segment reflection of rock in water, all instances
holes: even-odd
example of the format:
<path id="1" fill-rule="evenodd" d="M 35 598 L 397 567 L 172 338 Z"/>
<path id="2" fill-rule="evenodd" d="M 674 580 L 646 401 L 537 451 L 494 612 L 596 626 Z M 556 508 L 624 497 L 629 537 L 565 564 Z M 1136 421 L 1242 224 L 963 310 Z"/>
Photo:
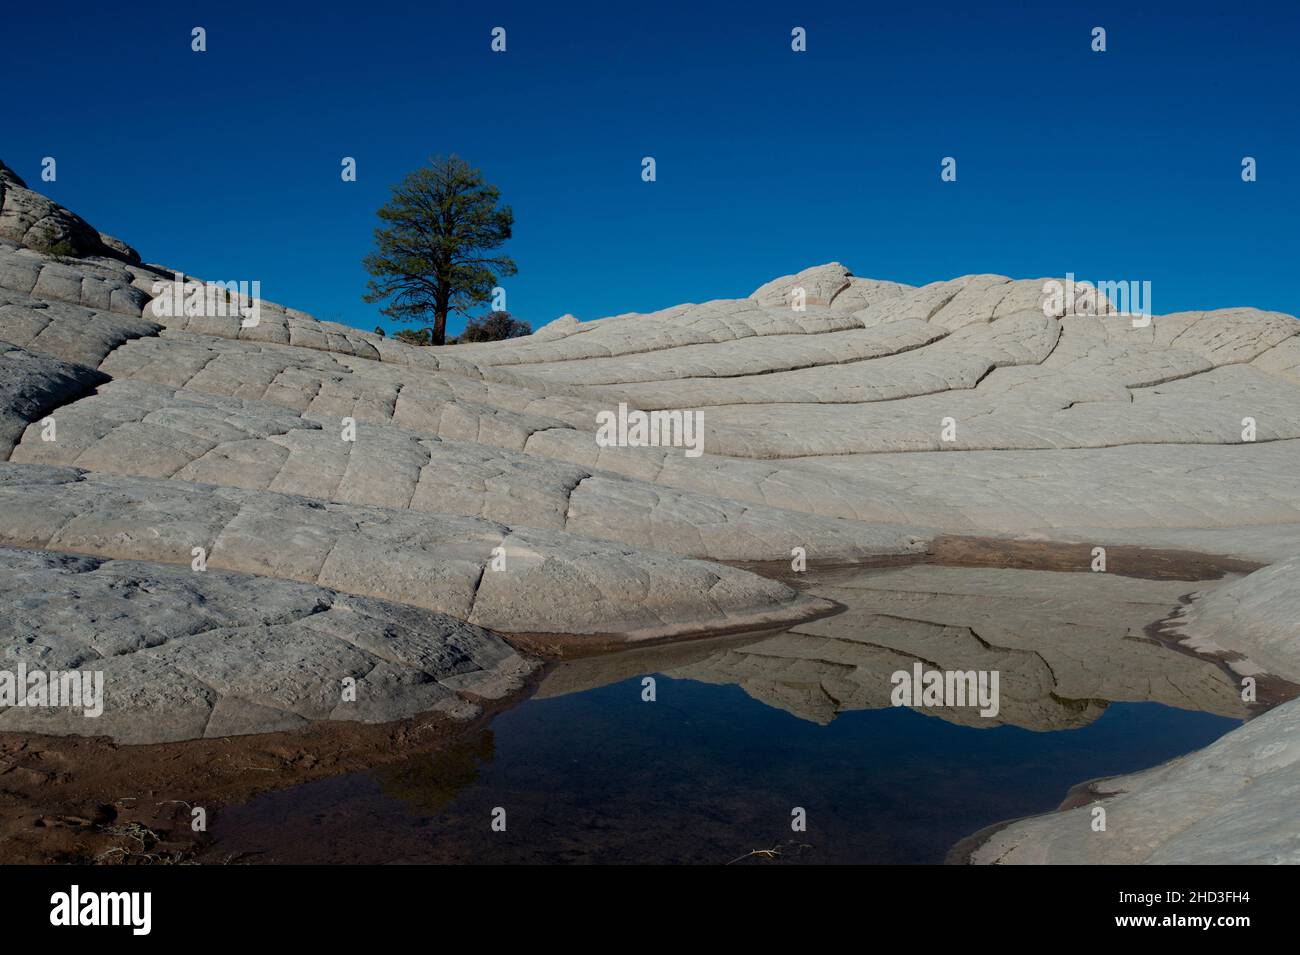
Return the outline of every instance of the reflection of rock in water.
<path id="1" fill-rule="evenodd" d="M 481 768 L 491 762 L 495 754 L 495 736 L 490 728 L 479 733 L 457 741 L 431 754 L 422 753 L 408 759 L 374 768 L 372 775 L 385 795 L 402 801 L 418 811 L 432 815 L 447 807 L 456 796 L 478 780 Z"/>
<path id="2" fill-rule="evenodd" d="M 914 566 L 900 569 L 860 574 L 812 589 L 847 606 L 846 612 L 774 635 L 705 646 L 699 643 L 685 660 L 681 648 L 652 650 L 560 667 L 543 684 L 540 695 L 554 695 L 650 672 L 708 683 L 740 685 L 754 699 L 824 725 L 846 710 L 890 707 L 891 674 L 920 662 L 926 670 L 997 670 L 1000 675 L 1000 711 L 995 718 L 980 717 L 977 707 L 928 708 L 924 711 L 961 725 L 984 727 L 1009 724 L 1039 731 L 1083 726 L 1097 719 L 1111 701 L 1149 701 L 1240 718 L 1246 714 L 1232 679 L 1212 662 L 1169 650 L 1144 635 L 1143 627 L 1167 614 L 1193 585 L 1183 582 L 1132 579 L 1103 574 Z"/>
<path id="3" fill-rule="evenodd" d="M 699 665 L 672 671 L 671 675 L 711 682 L 736 682 L 757 699 L 814 722 L 828 723 L 843 710 L 884 708 L 891 705 L 891 675 L 897 671 L 910 671 L 917 661 L 927 670 L 999 671 L 1001 711 L 995 719 L 980 717 L 974 709 L 943 708 L 932 711 L 950 721 L 973 726 L 988 726 L 1008 722 L 1036 728 L 1076 725 L 1094 720 L 1106 706 L 1104 701 L 1084 701 L 1083 706 L 1062 711 L 1053 695 L 1055 685 L 1050 668 L 1036 653 L 991 646 L 970 628 L 944 626 L 850 610 L 838 626 L 824 634 L 786 633 L 722 655 Z"/>

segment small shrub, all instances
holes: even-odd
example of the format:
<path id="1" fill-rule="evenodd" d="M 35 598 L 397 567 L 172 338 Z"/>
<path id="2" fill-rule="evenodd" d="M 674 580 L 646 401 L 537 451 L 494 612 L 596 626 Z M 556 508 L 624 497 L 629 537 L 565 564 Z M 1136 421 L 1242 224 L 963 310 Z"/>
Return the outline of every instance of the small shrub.
<path id="1" fill-rule="evenodd" d="M 37 237 L 31 242 L 31 247 L 37 251 L 58 258 L 78 258 L 77 248 L 64 238 L 56 238 L 56 233 L 51 227 L 45 226 Z"/>
<path id="2" fill-rule="evenodd" d="M 479 319 L 470 319 L 463 333 L 456 339 L 456 343 L 463 343 L 497 341 L 525 336 L 532 333 L 531 324 L 515 319 L 507 312 L 495 311 Z"/>
<path id="3" fill-rule="evenodd" d="M 432 344 L 431 330 L 426 328 L 419 329 L 402 329 L 395 333 L 394 339 L 410 345 L 423 346 L 428 346 Z"/>

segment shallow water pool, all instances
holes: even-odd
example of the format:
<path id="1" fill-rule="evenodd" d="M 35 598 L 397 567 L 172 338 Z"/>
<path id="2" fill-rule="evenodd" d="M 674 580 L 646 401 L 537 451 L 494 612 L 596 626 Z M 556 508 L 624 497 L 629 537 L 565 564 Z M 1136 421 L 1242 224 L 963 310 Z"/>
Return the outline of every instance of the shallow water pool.
<path id="1" fill-rule="evenodd" d="M 1111 703 L 1095 721 L 1079 728 L 1040 732 L 1009 726 L 973 729 L 901 707 L 849 711 L 823 726 L 756 701 L 737 685 L 714 685 L 659 675 L 656 702 L 643 702 L 640 676 L 567 695 L 526 701 L 448 750 L 260 796 L 216 815 L 208 857 L 267 863 L 596 862 L 939 863 L 955 842 L 990 824 L 1056 808 L 1072 785 L 1088 779 L 1139 770 L 1209 744 L 1240 721 L 1153 703 Z M 807 831 L 791 831 L 792 809 L 806 810 Z M 493 811 L 505 809 L 505 831 L 492 831 Z"/>

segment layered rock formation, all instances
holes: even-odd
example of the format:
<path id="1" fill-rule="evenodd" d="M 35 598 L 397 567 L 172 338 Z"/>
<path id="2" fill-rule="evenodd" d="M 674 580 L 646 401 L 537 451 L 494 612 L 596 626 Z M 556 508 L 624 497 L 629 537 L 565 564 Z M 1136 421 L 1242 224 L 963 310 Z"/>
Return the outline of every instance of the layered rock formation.
<path id="1" fill-rule="evenodd" d="M 16 665 L 100 669 L 112 675 L 99 723 L 15 707 L 0 713 L 0 729 L 100 733 L 131 741 L 259 731 L 323 719 L 384 720 L 432 709 L 457 718 L 520 689 L 535 663 L 525 651 L 586 652 L 622 644 L 766 628 L 782 634 L 681 663 L 681 676 L 739 682 L 751 693 L 814 720 L 888 699 L 887 673 L 910 658 L 1006 672 L 1004 720 L 1040 729 L 1080 724 L 1106 701 L 1147 699 L 1241 715 L 1236 683 L 1210 659 L 1172 653 L 1141 634 L 1191 590 L 1203 591 L 1179 621 L 1192 648 L 1211 648 L 1246 671 L 1297 680 L 1294 556 L 1300 547 L 1300 321 L 1247 307 L 1130 320 L 1097 295 L 1055 306 L 1041 281 L 979 274 L 917 287 L 859 278 L 835 262 L 776 279 L 745 296 L 578 323 L 570 315 L 521 340 L 433 349 L 413 347 L 264 301 L 253 324 L 224 286 L 173 285 L 175 276 L 31 189 L 0 164 L 0 560 L 17 583 L 0 597 L 15 609 L 3 654 Z M 917 559 L 940 534 L 1198 550 L 1273 566 L 1219 586 L 1127 581 L 1106 575 L 915 568 L 827 592 L 850 611 L 732 563 L 787 562 L 805 551 L 810 569 L 879 558 Z M 703 454 L 675 445 L 598 441 L 602 418 L 620 408 L 698 416 Z M 1153 792 L 1195 784 L 1173 771 L 1145 778 Z M 1003 849 L 1041 838 L 1012 826 L 1001 835 Z M 199 308 L 154 307 L 208 290 Z M 1286 725 L 1284 714 L 1249 724 L 1253 735 Z M 340 700 L 339 683 L 356 680 L 357 701 Z M 1285 760 L 1268 773 L 1295 782 Z"/>

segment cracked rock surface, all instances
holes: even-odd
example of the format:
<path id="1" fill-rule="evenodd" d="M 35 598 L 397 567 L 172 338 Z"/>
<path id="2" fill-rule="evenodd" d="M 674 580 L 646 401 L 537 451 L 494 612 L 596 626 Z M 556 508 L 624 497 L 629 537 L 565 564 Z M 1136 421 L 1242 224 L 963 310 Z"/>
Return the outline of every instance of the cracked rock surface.
<path id="1" fill-rule="evenodd" d="M 0 707 L 0 730 L 53 734 L 106 735 L 125 743 L 157 742 L 293 728 L 318 719 L 382 722 L 428 711 L 468 720 L 481 711 L 472 698 L 496 699 L 518 692 L 537 664 L 491 633 L 447 615 L 274 578 L 210 571 L 202 574 L 163 564 L 0 547 L 0 659 L 5 670 L 101 671 L 105 690 L 102 715 L 87 717 L 84 708 Z M 354 698 L 341 700 L 344 679 L 355 683 Z"/>

